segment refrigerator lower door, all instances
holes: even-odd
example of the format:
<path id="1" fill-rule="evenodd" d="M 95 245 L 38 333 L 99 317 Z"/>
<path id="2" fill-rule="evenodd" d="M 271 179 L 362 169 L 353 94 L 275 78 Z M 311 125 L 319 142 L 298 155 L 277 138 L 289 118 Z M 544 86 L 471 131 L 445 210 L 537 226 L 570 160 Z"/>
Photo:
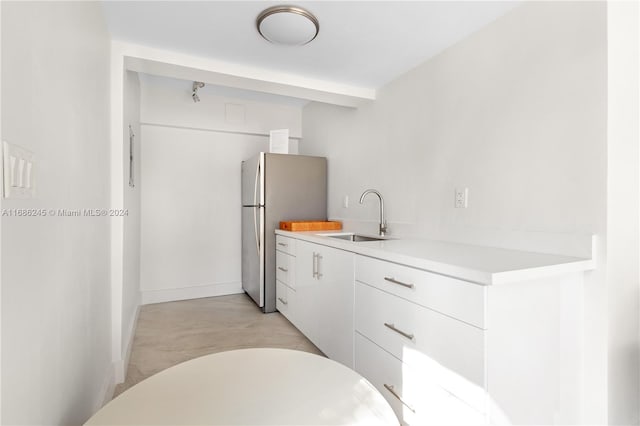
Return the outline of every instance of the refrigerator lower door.
<path id="1" fill-rule="evenodd" d="M 260 207 L 242 207 L 242 288 L 255 302 L 260 308 L 264 307 L 264 208 Z"/>

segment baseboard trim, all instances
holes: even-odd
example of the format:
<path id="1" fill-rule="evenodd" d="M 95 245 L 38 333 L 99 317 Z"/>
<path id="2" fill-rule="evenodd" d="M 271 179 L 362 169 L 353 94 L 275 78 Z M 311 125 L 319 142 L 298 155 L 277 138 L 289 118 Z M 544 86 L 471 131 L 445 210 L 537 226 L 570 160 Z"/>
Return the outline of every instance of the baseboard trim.
<path id="1" fill-rule="evenodd" d="M 205 285 L 180 288 L 170 289 L 141 291 L 141 304 L 143 305 L 200 298 L 228 295 L 243 293 L 241 282 L 231 282 L 229 283 L 220 283 Z"/>
<path id="2" fill-rule="evenodd" d="M 128 336 L 123 358 L 119 363 L 120 363 L 117 376 L 116 377 L 116 383 L 123 383 L 126 379 L 127 371 L 128 367 L 133 346 L 134 339 L 141 305 L 138 303 L 134 314 L 127 330 Z"/>
<path id="3" fill-rule="evenodd" d="M 107 368 L 107 373 L 103 382 L 99 393 L 98 400 L 94 403 L 93 412 L 94 414 L 96 412 L 105 405 L 112 400 L 114 393 L 116 385 L 117 363 L 112 363 L 108 369 Z"/>

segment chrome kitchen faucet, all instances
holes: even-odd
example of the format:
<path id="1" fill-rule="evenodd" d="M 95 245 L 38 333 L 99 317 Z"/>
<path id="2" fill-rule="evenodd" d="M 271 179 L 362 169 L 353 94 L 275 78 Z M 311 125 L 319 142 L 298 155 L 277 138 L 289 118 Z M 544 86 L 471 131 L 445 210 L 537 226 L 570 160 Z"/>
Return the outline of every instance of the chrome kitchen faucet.
<path id="1" fill-rule="evenodd" d="M 384 236 L 387 231 L 387 226 L 386 221 L 384 217 L 384 201 L 382 196 L 377 190 L 373 189 L 368 189 L 363 192 L 358 203 L 362 204 L 365 197 L 366 196 L 371 193 L 375 194 L 379 198 L 380 212 L 379 235 Z"/>

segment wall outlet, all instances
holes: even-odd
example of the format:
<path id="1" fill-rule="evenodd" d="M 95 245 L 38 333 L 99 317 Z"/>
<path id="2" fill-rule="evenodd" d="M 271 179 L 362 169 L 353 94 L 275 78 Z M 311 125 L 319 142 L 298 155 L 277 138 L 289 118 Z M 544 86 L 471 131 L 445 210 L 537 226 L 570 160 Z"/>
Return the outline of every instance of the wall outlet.
<path id="1" fill-rule="evenodd" d="M 344 208 L 348 208 L 349 204 L 349 197 L 350 196 L 346 195 L 343 197 L 342 206 Z"/>
<path id="2" fill-rule="evenodd" d="M 454 207 L 457 208 L 467 208 L 468 206 L 468 188 L 455 188 L 455 198 Z"/>

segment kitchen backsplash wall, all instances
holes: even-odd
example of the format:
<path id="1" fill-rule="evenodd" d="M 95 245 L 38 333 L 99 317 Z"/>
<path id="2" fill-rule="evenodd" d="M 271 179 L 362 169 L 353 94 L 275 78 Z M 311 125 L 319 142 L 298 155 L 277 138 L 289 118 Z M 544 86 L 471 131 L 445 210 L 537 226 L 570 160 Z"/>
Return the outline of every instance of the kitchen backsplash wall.
<path id="1" fill-rule="evenodd" d="M 384 194 L 391 233 L 492 245 L 518 245 L 525 235 L 532 235 L 529 249 L 590 256 L 589 235 L 602 230 L 605 209 L 606 147 L 606 9 L 599 3 L 552 3 L 540 2 L 519 7 L 473 35 L 380 89 L 377 100 L 355 110 L 316 103 L 310 104 L 303 109 L 303 139 L 299 152 L 325 156 L 329 159 L 329 214 L 330 218 L 367 223 L 371 231 L 375 231 L 378 218 L 377 202 L 373 197 L 360 206 L 357 198 L 370 186 Z M 458 187 L 469 188 L 468 209 L 454 208 L 454 190 Z M 580 235 L 586 244 L 571 244 L 565 235 Z M 349 196 L 348 208 L 343 207 L 344 196 Z"/>

